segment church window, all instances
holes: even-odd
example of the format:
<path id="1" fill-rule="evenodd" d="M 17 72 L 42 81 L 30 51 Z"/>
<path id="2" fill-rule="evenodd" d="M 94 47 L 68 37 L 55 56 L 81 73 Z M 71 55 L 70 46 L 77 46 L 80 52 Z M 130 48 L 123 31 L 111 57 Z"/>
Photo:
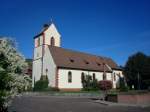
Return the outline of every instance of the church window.
<path id="1" fill-rule="evenodd" d="M 72 81 L 72 72 L 70 70 L 68 73 L 68 83 L 71 83 Z"/>
<path id="2" fill-rule="evenodd" d="M 55 41 L 54 37 L 51 37 L 51 45 L 54 46 L 55 46 Z"/>
<path id="3" fill-rule="evenodd" d="M 38 45 L 36 46 L 40 46 L 40 38 L 38 38 Z"/>
<path id="4" fill-rule="evenodd" d="M 106 73 L 103 73 L 103 80 L 106 80 Z"/>
<path id="5" fill-rule="evenodd" d="M 95 77 L 95 73 L 93 73 L 93 80 L 97 79 Z"/>
<path id="6" fill-rule="evenodd" d="M 119 72 L 118 76 L 121 77 L 121 74 Z"/>
<path id="7" fill-rule="evenodd" d="M 116 76 L 114 72 L 114 81 L 116 81 Z"/>
<path id="8" fill-rule="evenodd" d="M 85 80 L 85 76 L 83 72 L 81 74 L 81 78 L 82 84 Z"/>
<path id="9" fill-rule="evenodd" d="M 46 76 L 48 72 L 48 71 L 47 67 L 45 70 L 46 72 Z"/>

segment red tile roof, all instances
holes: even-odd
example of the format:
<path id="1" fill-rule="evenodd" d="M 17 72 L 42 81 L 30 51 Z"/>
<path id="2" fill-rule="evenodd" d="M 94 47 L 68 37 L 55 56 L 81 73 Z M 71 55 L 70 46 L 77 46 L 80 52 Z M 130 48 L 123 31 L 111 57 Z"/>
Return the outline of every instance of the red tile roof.
<path id="1" fill-rule="evenodd" d="M 66 68 L 77 69 L 93 71 L 104 71 L 105 68 L 105 71 L 110 72 L 111 72 L 110 68 L 117 69 L 118 67 L 117 65 L 112 59 L 104 57 L 93 55 L 81 52 L 75 51 L 68 49 L 60 48 L 62 47 L 49 46 L 49 48 L 55 63 L 58 66 L 56 67 Z M 108 66 L 105 65 L 107 64 Z"/>

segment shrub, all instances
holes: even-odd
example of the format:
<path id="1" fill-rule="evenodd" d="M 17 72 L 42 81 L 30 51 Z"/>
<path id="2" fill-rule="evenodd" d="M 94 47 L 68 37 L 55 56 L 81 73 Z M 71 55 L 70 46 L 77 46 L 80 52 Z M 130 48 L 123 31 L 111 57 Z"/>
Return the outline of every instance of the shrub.
<path id="1" fill-rule="evenodd" d="M 36 91 L 42 91 L 47 89 L 48 88 L 48 84 L 49 82 L 47 76 L 43 76 L 43 74 L 40 79 L 40 80 L 35 83 L 34 88 L 33 90 Z"/>
<path id="2" fill-rule="evenodd" d="M 124 78 L 121 78 L 120 76 L 120 86 L 119 90 L 122 92 L 126 92 L 130 89 L 126 86 Z"/>
<path id="3" fill-rule="evenodd" d="M 92 84 L 93 90 L 99 90 L 99 87 L 97 79 L 96 79 L 92 81 Z"/>
<path id="4" fill-rule="evenodd" d="M 53 87 L 49 87 L 43 90 L 44 91 L 46 92 L 46 91 L 50 92 L 54 92 L 59 91 L 59 88 Z"/>
<path id="5" fill-rule="evenodd" d="M 86 76 L 81 75 L 83 76 L 81 77 L 83 89 L 81 90 L 86 91 L 95 91 L 99 90 L 98 86 L 98 82 L 97 79 L 91 79 L 93 78 L 89 75 L 84 75 Z"/>
<path id="6" fill-rule="evenodd" d="M 53 91 L 59 91 L 59 89 L 54 87 L 50 87 L 50 90 Z"/>
<path id="7" fill-rule="evenodd" d="M 99 88 L 102 90 L 108 90 L 112 89 L 112 81 L 106 80 L 101 80 L 103 81 L 99 81 Z"/>

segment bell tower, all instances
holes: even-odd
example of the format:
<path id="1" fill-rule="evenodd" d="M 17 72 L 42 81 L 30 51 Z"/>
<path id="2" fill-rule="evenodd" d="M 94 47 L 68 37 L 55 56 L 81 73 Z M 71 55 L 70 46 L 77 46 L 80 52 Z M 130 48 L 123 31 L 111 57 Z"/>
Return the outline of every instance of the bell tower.
<path id="1" fill-rule="evenodd" d="M 44 24 L 42 31 L 37 35 L 34 38 L 34 48 L 33 63 L 33 68 L 32 83 L 33 81 L 32 86 L 34 86 L 34 82 L 40 80 L 41 75 L 45 75 L 43 73 L 43 58 L 46 48 L 50 46 L 61 47 L 61 39 L 60 39 L 61 37 L 54 24 L 55 23 L 50 23 L 52 24 Z"/>

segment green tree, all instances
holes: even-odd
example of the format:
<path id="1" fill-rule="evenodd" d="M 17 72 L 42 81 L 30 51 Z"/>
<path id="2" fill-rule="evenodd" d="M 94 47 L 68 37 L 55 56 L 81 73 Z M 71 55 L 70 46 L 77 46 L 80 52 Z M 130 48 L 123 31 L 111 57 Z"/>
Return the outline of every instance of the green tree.
<path id="1" fill-rule="evenodd" d="M 150 84 L 150 57 L 140 52 L 137 53 L 129 57 L 124 69 L 125 76 L 126 76 L 127 83 L 130 88 L 132 88 L 132 85 L 134 85 L 135 89 L 147 89 Z"/>

